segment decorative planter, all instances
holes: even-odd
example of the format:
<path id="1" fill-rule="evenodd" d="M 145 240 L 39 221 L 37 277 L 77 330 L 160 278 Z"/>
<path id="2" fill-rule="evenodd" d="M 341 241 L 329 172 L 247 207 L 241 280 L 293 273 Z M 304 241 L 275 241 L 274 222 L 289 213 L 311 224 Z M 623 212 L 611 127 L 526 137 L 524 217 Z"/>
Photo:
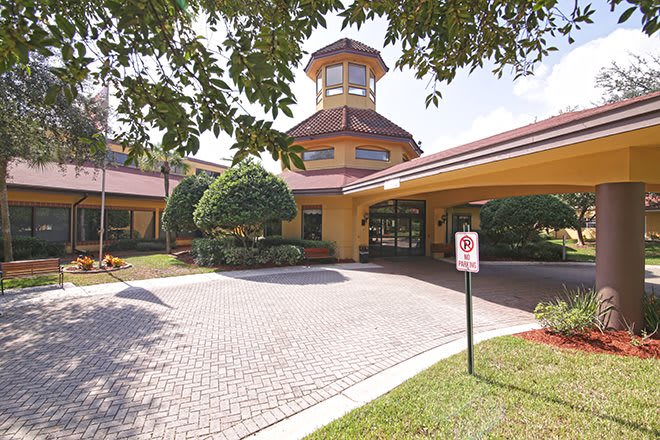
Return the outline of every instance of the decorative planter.
<path id="1" fill-rule="evenodd" d="M 76 266 L 70 266 L 63 269 L 65 273 L 80 274 L 91 274 L 106 273 L 113 272 L 126 269 L 133 267 L 133 264 L 128 263 L 120 267 L 115 267 L 98 269 L 98 268 L 93 269 L 89 270 L 84 270 L 80 269 Z"/>

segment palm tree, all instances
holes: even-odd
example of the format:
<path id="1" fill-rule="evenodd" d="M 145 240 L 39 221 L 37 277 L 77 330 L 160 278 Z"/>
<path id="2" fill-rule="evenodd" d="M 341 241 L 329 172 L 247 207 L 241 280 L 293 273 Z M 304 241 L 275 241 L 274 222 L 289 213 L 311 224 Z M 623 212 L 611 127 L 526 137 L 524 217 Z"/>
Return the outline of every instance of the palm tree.
<path id="1" fill-rule="evenodd" d="M 147 171 L 158 172 L 163 176 L 164 182 L 165 201 L 169 197 L 170 187 L 169 177 L 173 169 L 179 168 L 184 174 L 189 168 L 183 156 L 174 150 L 163 149 L 162 144 L 158 143 L 143 156 L 141 158 L 139 164 L 140 169 Z M 166 253 L 171 253 L 171 236 L 170 231 L 165 231 Z"/>

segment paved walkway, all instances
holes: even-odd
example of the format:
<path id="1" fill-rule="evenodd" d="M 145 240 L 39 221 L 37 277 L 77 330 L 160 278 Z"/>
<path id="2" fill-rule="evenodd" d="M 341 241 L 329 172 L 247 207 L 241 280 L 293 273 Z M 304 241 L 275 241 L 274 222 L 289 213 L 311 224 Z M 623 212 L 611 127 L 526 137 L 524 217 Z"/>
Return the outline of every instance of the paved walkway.
<path id="1" fill-rule="evenodd" d="M 98 286 L 90 288 L 7 296 L 1 301 L 5 315 L 0 320 L 0 438 L 242 438 L 326 399 L 384 369 L 461 336 L 464 326 L 464 300 L 461 277 L 449 264 L 417 259 L 404 262 L 381 261 L 382 266 L 344 265 L 213 274 Z M 567 282 L 572 285 L 593 282 L 593 267 L 507 266 L 485 266 L 475 280 L 475 326 L 478 331 L 531 322 L 534 305 Z"/>

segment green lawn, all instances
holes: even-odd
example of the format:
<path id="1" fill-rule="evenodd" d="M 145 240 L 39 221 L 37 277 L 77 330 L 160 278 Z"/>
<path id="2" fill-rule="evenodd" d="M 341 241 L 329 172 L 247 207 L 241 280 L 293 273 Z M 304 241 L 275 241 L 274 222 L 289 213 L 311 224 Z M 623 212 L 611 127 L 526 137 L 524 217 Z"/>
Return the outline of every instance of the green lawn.
<path id="1" fill-rule="evenodd" d="M 476 377 L 467 376 L 464 353 L 440 362 L 404 383 L 387 394 L 333 422 L 307 438 L 316 439 L 512 438 L 521 439 L 555 438 L 566 439 L 656 439 L 660 437 L 660 390 L 657 380 L 660 375 L 660 360 L 585 353 L 537 344 L 514 337 L 504 337 L 480 343 L 475 349 Z"/>
<path id="2" fill-rule="evenodd" d="M 75 274 L 65 273 L 64 281 L 81 286 L 122 281 L 127 281 L 185 275 L 200 273 L 212 272 L 214 269 L 194 266 L 183 262 L 170 255 L 164 254 L 151 254 L 149 255 L 129 256 L 124 259 L 134 267 L 114 272 L 98 274 Z M 57 275 L 53 276 L 44 276 L 21 279 L 5 280 L 5 288 L 30 287 L 57 283 Z"/>
<path id="3" fill-rule="evenodd" d="M 567 240 L 567 259 L 573 261 L 578 261 L 595 262 L 595 245 L 592 243 L 588 243 L 584 246 L 581 247 L 577 245 L 575 240 Z M 645 250 L 645 263 L 648 265 L 660 265 L 660 243 L 656 242 L 647 242 Z M 549 240 L 550 242 L 561 245 L 563 240 Z"/>

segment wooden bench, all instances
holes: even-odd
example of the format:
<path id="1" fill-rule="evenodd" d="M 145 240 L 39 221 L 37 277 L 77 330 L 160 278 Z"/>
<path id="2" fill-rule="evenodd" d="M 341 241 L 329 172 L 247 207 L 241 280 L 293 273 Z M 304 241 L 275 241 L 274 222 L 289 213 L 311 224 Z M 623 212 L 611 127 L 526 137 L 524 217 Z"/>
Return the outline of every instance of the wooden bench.
<path id="1" fill-rule="evenodd" d="M 432 243 L 431 246 L 431 253 L 442 253 L 446 256 L 451 255 L 454 251 L 454 249 L 451 243 Z"/>
<path id="2" fill-rule="evenodd" d="M 326 248 L 304 248 L 304 256 L 305 260 L 323 259 L 327 259 L 334 258 L 330 254 L 330 249 Z"/>
<path id="3" fill-rule="evenodd" d="M 8 279 L 28 277 L 58 273 L 59 277 L 59 283 L 61 288 L 63 288 L 63 281 L 64 277 L 63 268 L 60 263 L 60 259 L 55 258 L 50 259 L 28 260 L 0 263 L 0 290 L 4 296 L 4 280 Z"/>

